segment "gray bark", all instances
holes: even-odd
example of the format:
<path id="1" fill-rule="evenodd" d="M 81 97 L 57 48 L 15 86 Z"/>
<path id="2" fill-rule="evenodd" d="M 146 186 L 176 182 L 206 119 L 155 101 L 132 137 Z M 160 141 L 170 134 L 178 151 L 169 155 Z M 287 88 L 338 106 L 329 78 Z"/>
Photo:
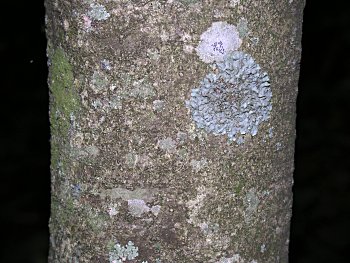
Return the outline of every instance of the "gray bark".
<path id="1" fill-rule="evenodd" d="M 49 262 L 164 262 L 220 262 L 288 262 L 289 229 L 292 202 L 293 162 L 295 131 L 295 110 L 301 48 L 301 31 L 303 0 L 233 0 L 229 1 L 163 0 L 46 0 L 50 98 L 52 199 L 50 225 L 50 248 Z"/>

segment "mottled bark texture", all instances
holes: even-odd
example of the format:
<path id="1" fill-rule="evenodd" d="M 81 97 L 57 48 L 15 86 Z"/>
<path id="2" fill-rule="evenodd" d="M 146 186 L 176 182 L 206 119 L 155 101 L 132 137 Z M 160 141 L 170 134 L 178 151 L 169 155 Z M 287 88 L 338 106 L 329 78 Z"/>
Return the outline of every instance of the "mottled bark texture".
<path id="1" fill-rule="evenodd" d="M 214 262 L 219 263 L 288 262 L 288 243 L 292 201 L 292 183 L 295 130 L 295 112 L 300 54 L 301 25 L 304 0 L 211 0 L 199 1 L 191 0 L 46 0 L 50 98 L 52 199 L 50 226 L 50 262 L 128 262 L 169 263 Z"/>

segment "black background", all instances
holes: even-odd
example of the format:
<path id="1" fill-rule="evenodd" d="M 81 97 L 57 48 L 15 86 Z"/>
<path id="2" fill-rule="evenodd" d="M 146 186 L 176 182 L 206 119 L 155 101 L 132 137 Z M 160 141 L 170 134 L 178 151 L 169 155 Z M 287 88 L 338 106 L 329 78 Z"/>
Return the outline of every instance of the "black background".
<path id="1" fill-rule="evenodd" d="M 298 100 L 297 133 L 295 165 L 294 203 L 290 242 L 290 263 L 330 262 L 335 263 L 350 262 L 347 249 L 350 248 L 349 236 L 350 168 L 350 135 L 349 126 L 350 100 L 350 14 L 347 2 L 338 0 L 330 1 L 308 0 L 304 11 L 303 50 Z M 17 0 L 0 2 L 0 61 L 1 65 L 0 82 L 0 139 L 0 201 L 0 236 L 2 243 L 0 247 L 0 262 L 9 263 L 21 262 L 30 263 L 43 263 L 47 261 L 50 182 L 49 173 L 49 137 L 47 71 L 46 60 L 46 42 L 44 30 L 44 9 L 42 0 Z"/>

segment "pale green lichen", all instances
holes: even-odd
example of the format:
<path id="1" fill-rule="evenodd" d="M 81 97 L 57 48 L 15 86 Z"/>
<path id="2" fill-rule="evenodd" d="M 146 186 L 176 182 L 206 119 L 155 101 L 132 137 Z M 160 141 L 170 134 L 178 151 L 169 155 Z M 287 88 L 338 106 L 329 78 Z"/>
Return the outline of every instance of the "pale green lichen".
<path id="1" fill-rule="evenodd" d="M 133 260 L 139 255 L 138 251 L 138 247 L 136 247 L 132 241 L 130 241 L 126 244 L 128 245 L 123 246 L 118 243 L 115 244 L 112 249 L 109 253 L 109 259 L 110 263 L 121 263 L 126 261 L 127 260 Z"/>
<path id="2" fill-rule="evenodd" d="M 146 78 L 136 79 L 127 74 L 125 74 L 121 73 L 119 83 L 117 83 L 118 88 L 115 93 L 115 95 L 120 97 L 122 99 L 134 99 L 143 100 L 151 98 L 155 96 L 156 92 L 149 80 Z"/>
<path id="3" fill-rule="evenodd" d="M 247 19 L 244 18 L 240 18 L 238 23 L 237 25 L 237 29 L 239 33 L 240 38 L 245 38 L 249 33 L 248 23 Z"/>
<path id="4" fill-rule="evenodd" d="M 192 170 L 196 172 L 198 172 L 204 168 L 207 164 L 207 159 L 205 158 L 200 159 L 202 160 L 191 160 L 190 163 L 191 167 L 192 165 Z"/>
<path id="5" fill-rule="evenodd" d="M 140 199 L 131 199 L 133 200 L 128 200 L 128 205 L 129 213 L 134 216 L 136 217 L 140 217 L 145 213 L 152 212 L 156 217 L 160 211 L 160 207 L 161 208 L 159 205 L 153 206 L 152 207 L 148 206 L 144 200 Z"/>
<path id="6" fill-rule="evenodd" d="M 128 92 L 130 92 L 129 95 L 130 97 L 139 98 L 146 98 L 151 97 L 155 95 L 154 89 L 152 87 L 145 79 L 141 79 L 141 80 L 134 81 L 132 85 L 132 89 Z"/>
<path id="7" fill-rule="evenodd" d="M 244 200 L 245 210 L 244 216 L 245 220 L 246 223 L 250 223 L 257 211 L 257 208 L 260 202 L 260 201 L 256 193 L 255 189 L 252 188 L 247 192 Z"/>
<path id="8" fill-rule="evenodd" d="M 95 93 L 99 93 L 107 90 L 109 83 L 107 76 L 103 73 L 99 71 L 94 71 L 94 72 L 91 78 L 91 87 Z"/>
<path id="9" fill-rule="evenodd" d="M 162 111 L 165 107 L 165 102 L 162 100 L 154 100 L 153 103 L 153 110 L 156 111 Z"/>
<path id="10" fill-rule="evenodd" d="M 102 230 L 105 226 L 108 219 L 106 215 L 107 214 L 103 214 L 93 211 L 86 211 L 88 217 L 87 218 L 87 222 L 90 229 L 94 232 L 101 232 Z"/>
<path id="11" fill-rule="evenodd" d="M 176 136 L 176 140 L 179 145 L 181 145 L 185 143 L 186 142 L 188 138 L 188 134 L 185 132 L 179 131 Z"/>
<path id="12" fill-rule="evenodd" d="M 190 5 L 195 3 L 199 1 L 197 0 L 179 0 L 180 2 L 186 5 Z"/>
<path id="13" fill-rule="evenodd" d="M 128 200 L 128 205 L 129 213 L 136 217 L 141 217 L 142 215 L 143 214 L 149 212 L 150 209 L 149 208 L 146 204 L 144 200 L 138 199 L 131 199 L 133 200 Z"/>
<path id="14" fill-rule="evenodd" d="M 145 188 L 138 188 L 132 191 L 127 189 L 121 188 L 115 188 L 111 189 L 107 189 L 98 194 L 103 200 L 107 197 L 114 200 L 119 198 L 125 201 L 127 201 L 133 199 L 142 199 L 146 201 L 146 202 L 150 202 L 154 199 L 154 195 L 157 193 L 157 189 Z"/>
<path id="15" fill-rule="evenodd" d="M 158 49 L 154 48 L 149 48 L 151 49 L 147 49 L 147 55 L 151 60 L 158 61 L 160 57 L 160 53 Z"/>
<path id="16" fill-rule="evenodd" d="M 176 149 L 176 141 L 175 141 L 171 138 L 166 138 L 158 141 L 158 147 L 168 153 L 171 153 L 175 151 Z"/>
<path id="17" fill-rule="evenodd" d="M 73 156 L 79 159 L 83 159 L 88 158 L 94 159 L 100 154 L 100 150 L 95 145 L 91 145 L 89 146 L 73 149 L 72 150 L 72 156 Z"/>

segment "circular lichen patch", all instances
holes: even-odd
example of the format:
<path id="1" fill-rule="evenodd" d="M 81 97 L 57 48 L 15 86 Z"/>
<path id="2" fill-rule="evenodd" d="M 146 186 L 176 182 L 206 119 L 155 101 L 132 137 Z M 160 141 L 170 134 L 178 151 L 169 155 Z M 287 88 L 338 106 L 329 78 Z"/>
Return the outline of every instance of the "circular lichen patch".
<path id="1" fill-rule="evenodd" d="M 266 72 L 263 72 L 260 67 L 251 56 L 242 52 L 234 51 L 222 62 L 215 64 L 217 73 L 209 73 L 200 83 L 199 87 L 192 89 L 191 93 L 191 97 L 187 104 L 191 111 L 192 118 L 198 127 L 216 135 L 222 135 L 226 134 L 231 140 L 235 141 L 239 144 L 244 142 L 245 135 L 249 134 L 253 136 L 257 135 L 259 124 L 269 118 L 272 107 L 270 102 L 272 95 L 270 88 L 269 78 Z"/>

